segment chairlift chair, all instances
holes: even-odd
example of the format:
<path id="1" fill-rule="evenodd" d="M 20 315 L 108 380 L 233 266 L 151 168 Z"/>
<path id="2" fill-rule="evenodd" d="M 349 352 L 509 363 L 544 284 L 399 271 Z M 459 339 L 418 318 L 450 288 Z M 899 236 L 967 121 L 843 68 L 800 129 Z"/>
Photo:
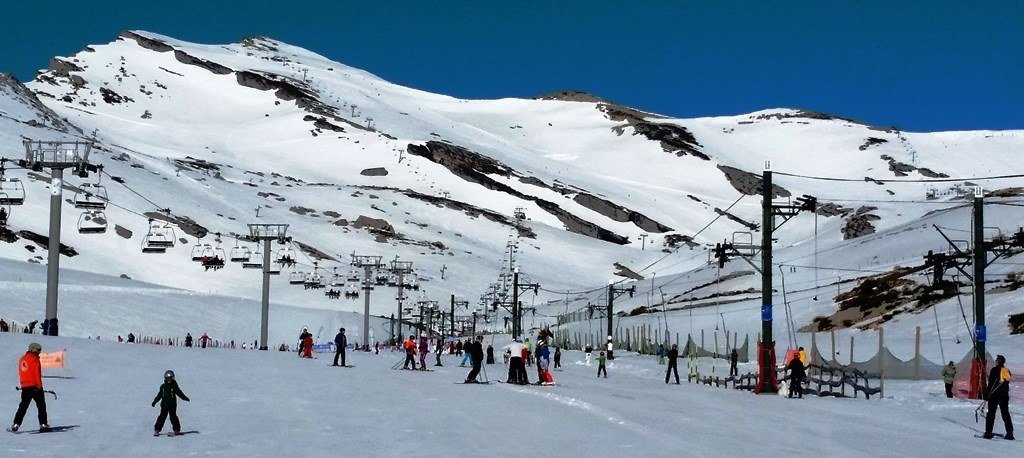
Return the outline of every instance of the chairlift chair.
<path id="1" fill-rule="evenodd" d="M 296 257 L 294 249 L 290 247 L 285 247 L 278 251 L 275 261 L 277 263 L 284 267 L 291 267 L 295 266 L 296 262 Z"/>
<path id="2" fill-rule="evenodd" d="M 204 254 L 207 249 L 212 250 L 212 246 L 209 244 L 203 244 L 197 241 L 197 243 L 192 249 L 191 253 L 191 257 L 192 261 L 197 262 L 202 262 Z"/>
<path id="3" fill-rule="evenodd" d="M 319 289 L 323 287 L 323 277 L 319 274 L 314 271 L 305 277 L 303 284 L 306 289 Z"/>
<path id="4" fill-rule="evenodd" d="M 332 289 L 325 291 L 325 296 L 329 298 L 330 299 L 340 299 L 341 293 L 341 292 L 337 290 L 332 288 Z"/>
<path id="5" fill-rule="evenodd" d="M 289 276 L 289 284 L 294 285 L 303 285 L 305 282 L 305 278 L 306 276 L 304 272 L 300 271 L 294 271 Z"/>
<path id="6" fill-rule="evenodd" d="M 0 205 L 5 205 L 9 206 L 14 205 L 23 205 L 25 198 L 25 191 L 24 186 L 20 179 L 16 178 L 7 178 L 0 176 Z"/>
<path id="7" fill-rule="evenodd" d="M 252 255 L 251 249 L 246 246 L 240 246 L 236 245 L 236 246 L 232 248 L 230 256 L 230 261 L 238 263 L 244 263 L 249 261 Z"/>
<path id="8" fill-rule="evenodd" d="M 149 228 L 147 233 L 143 240 L 142 252 L 153 254 L 165 253 L 168 248 L 174 247 L 175 243 L 175 234 L 173 229 L 168 223 L 158 223 L 150 218 L 149 223 Z"/>
<path id="9" fill-rule="evenodd" d="M 352 281 L 359 281 L 360 279 L 360 274 L 359 270 L 355 269 L 351 269 L 349 272 L 347 280 Z"/>
<path id="10" fill-rule="evenodd" d="M 106 232 L 108 227 L 106 215 L 102 210 L 94 210 L 92 211 L 86 211 L 81 214 L 78 223 L 78 231 L 82 234 L 101 234 Z"/>
<path id="11" fill-rule="evenodd" d="M 74 207 L 80 209 L 95 209 L 104 210 L 107 206 L 107 193 L 104 186 L 97 184 L 86 183 L 81 186 L 79 191 L 75 195 L 73 201 Z"/>
<path id="12" fill-rule="evenodd" d="M 207 245 L 203 252 L 203 254 L 200 261 L 205 270 L 219 270 L 225 266 L 225 260 L 227 256 L 224 249 L 217 247 L 215 248 Z"/>
<path id="13" fill-rule="evenodd" d="M 397 287 L 398 285 L 398 276 L 394 274 L 388 276 L 386 284 L 391 287 Z"/>

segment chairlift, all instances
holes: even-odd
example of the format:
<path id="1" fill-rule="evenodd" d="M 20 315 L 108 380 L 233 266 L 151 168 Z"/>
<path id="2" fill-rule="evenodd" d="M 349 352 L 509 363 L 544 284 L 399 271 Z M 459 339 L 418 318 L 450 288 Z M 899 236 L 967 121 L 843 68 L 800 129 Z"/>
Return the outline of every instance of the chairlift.
<path id="1" fill-rule="evenodd" d="M 275 262 L 279 264 L 284 267 L 291 267 L 295 266 L 296 262 L 296 257 L 294 249 L 289 246 L 281 249 L 277 252 L 277 256 Z"/>
<path id="2" fill-rule="evenodd" d="M 349 271 L 348 278 L 347 276 L 348 281 L 359 281 L 360 279 L 360 273 L 358 269 L 352 269 Z"/>
<path id="3" fill-rule="evenodd" d="M 263 254 L 258 249 L 256 253 L 251 254 L 246 260 L 241 261 L 243 269 L 261 269 L 263 265 Z"/>
<path id="4" fill-rule="evenodd" d="M 332 288 L 332 289 L 325 291 L 325 296 L 329 298 L 330 299 L 340 299 L 341 293 L 341 292 L 337 290 Z"/>
<path id="5" fill-rule="evenodd" d="M 388 276 L 387 280 L 386 285 L 392 287 L 397 287 L 398 285 L 398 276 L 394 274 L 392 274 Z"/>
<path id="6" fill-rule="evenodd" d="M 192 261 L 197 262 L 202 262 L 204 254 L 208 249 L 212 251 L 212 246 L 209 244 L 203 244 L 198 241 L 197 243 L 192 249 L 191 253 L 191 257 Z"/>
<path id="7" fill-rule="evenodd" d="M 107 193 L 105 187 L 99 184 L 86 183 L 82 185 L 79 190 L 75 195 L 73 201 L 74 207 L 80 209 L 95 209 L 102 210 L 106 209 L 108 200 Z"/>
<path id="8" fill-rule="evenodd" d="M 167 223 L 159 223 L 152 219 L 149 219 L 149 228 L 147 233 L 143 240 L 142 252 L 156 254 L 165 253 L 168 248 L 173 248 L 175 244 L 175 233 L 172 227 Z"/>
<path id="9" fill-rule="evenodd" d="M 232 248 L 230 256 L 230 261 L 238 263 L 244 263 L 249 261 L 252 255 L 251 249 L 246 246 L 240 246 L 236 244 L 236 246 Z"/>
<path id="10" fill-rule="evenodd" d="M 346 288 L 345 293 L 345 297 L 349 299 L 353 299 L 358 298 L 360 293 L 359 292 L 358 288 L 354 285 L 350 285 Z"/>
<path id="11" fill-rule="evenodd" d="M 92 211 L 86 211 L 81 214 L 78 223 L 78 231 L 82 234 L 101 234 L 106 232 L 108 227 L 106 215 L 102 210 L 94 210 Z"/>
<path id="12" fill-rule="evenodd" d="M 323 282 L 323 277 L 314 270 L 313 272 L 305 276 L 304 280 L 303 285 L 305 289 L 319 289 L 324 287 Z"/>
<path id="13" fill-rule="evenodd" d="M 337 273 L 337 268 L 335 267 L 329 283 L 332 288 L 340 287 L 344 286 L 344 279 L 341 275 Z"/>
<path id="14" fill-rule="evenodd" d="M 388 280 L 388 276 L 382 272 L 377 272 L 376 276 L 375 277 L 375 284 L 378 286 L 382 286 L 386 285 Z"/>
<path id="15" fill-rule="evenodd" d="M 305 281 L 306 274 L 301 271 L 294 271 L 289 276 L 289 284 L 294 285 L 304 285 Z"/>
<path id="16" fill-rule="evenodd" d="M 23 184 L 19 178 L 7 178 L 0 176 L 0 205 L 4 205 L 8 206 L 15 205 L 23 205 L 25 198 L 25 189 Z"/>
<path id="17" fill-rule="evenodd" d="M 219 270 L 225 266 L 225 260 L 227 257 L 225 250 L 219 247 L 213 247 L 207 244 L 204 248 L 200 261 L 205 270 Z"/>

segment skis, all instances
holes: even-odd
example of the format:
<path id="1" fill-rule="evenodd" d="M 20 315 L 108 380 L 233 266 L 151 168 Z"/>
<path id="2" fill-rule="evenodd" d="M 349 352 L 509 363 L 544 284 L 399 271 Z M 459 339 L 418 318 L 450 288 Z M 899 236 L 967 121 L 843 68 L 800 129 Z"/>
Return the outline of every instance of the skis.
<path id="1" fill-rule="evenodd" d="M 197 434 L 200 432 L 196 430 L 191 430 L 189 431 L 182 431 L 177 433 L 171 432 L 166 435 L 168 437 L 172 437 L 184 435 L 189 434 Z"/>
<path id="2" fill-rule="evenodd" d="M 476 382 L 469 382 L 463 381 L 465 382 L 454 382 L 455 384 L 460 385 L 487 385 L 491 383 L 490 381 Z"/>
<path id="3" fill-rule="evenodd" d="M 25 433 L 32 434 L 40 434 L 62 432 L 68 431 L 74 429 L 78 427 L 78 425 L 69 425 L 65 426 L 55 426 L 48 429 L 25 430 L 13 431 L 9 428 L 6 429 L 7 432 L 14 434 L 21 434 Z"/>
<path id="4" fill-rule="evenodd" d="M 329 367 L 338 367 L 349 368 L 353 368 L 357 366 L 352 365 L 348 365 L 342 366 L 338 365 L 336 366 L 332 364 L 326 366 Z"/>
<path id="5" fill-rule="evenodd" d="M 980 434 L 975 434 L 974 437 L 976 438 L 989 439 L 993 439 L 997 438 L 1001 439 L 1005 439 L 1005 435 L 1002 433 L 992 433 L 993 437 L 991 438 L 985 438 L 984 435 Z"/>

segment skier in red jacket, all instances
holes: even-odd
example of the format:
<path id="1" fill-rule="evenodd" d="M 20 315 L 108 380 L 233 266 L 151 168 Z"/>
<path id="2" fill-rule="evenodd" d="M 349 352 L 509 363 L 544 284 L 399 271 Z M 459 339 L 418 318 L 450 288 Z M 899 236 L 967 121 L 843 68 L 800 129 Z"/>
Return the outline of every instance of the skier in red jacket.
<path id="1" fill-rule="evenodd" d="M 19 372 L 21 396 L 21 401 L 17 410 L 11 430 L 13 432 L 17 432 L 27 411 L 30 402 L 35 401 L 37 408 L 40 431 L 47 431 L 51 429 L 47 422 L 47 415 L 42 380 L 40 359 L 39 355 L 42 349 L 40 344 L 34 342 L 29 344 L 27 352 L 19 361 Z"/>

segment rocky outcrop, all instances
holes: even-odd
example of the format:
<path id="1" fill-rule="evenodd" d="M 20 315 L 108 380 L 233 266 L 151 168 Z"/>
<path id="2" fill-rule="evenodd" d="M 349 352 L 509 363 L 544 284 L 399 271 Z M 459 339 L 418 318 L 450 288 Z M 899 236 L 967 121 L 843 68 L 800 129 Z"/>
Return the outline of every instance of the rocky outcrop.
<path id="1" fill-rule="evenodd" d="M 664 151 L 680 156 L 691 155 L 707 161 L 711 158 L 701 151 L 702 146 L 690 132 L 684 127 L 671 124 L 653 122 L 648 119 L 657 117 L 657 116 L 619 105 L 605 104 L 598 104 L 598 109 L 604 112 L 608 118 L 614 121 L 622 121 L 626 122 L 611 129 L 618 135 L 622 135 L 628 127 L 632 127 L 635 135 L 642 135 L 651 140 L 660 142 Z"/>
<path id="2" fill-rule="evenodd" d="M 205 69 L 215 74 L 222 75 L 232 74 L 233 70 L 227 67 L 214 62 L 210 61 L 190 55 L 180 50 L 174 50 L 174 57 L 180 62 L 189 65 L 197 66 Z"/>
<path id="3" fill-rule="evenodd" d="M 864 206 L 859 208 L 851 215 L 846 218 L 846 223 L 841 230 L 845 240 L 848 240 L 875 233 L 876 229 L 872 222 L 882 219 L 876 215 L 869 213 L 877 209 L 876 207 Z"/>
<path id="4" fill-rule="evenodd" d="M 424 145 L 409 144 L 407 148 L 411 155 L 425 158 L 433 162 L 444 166 L 457 176 L 467 181 L 478 184 L 492 190 L 505 193 L 521 199 L 535 202 L 539 207 L 557 217 L 568 231 L 619 244 L 629 244 L 628 238 L 617 234 L 567 212 L 556 204 L 521 192 L 490 177 L 491 174 L 505 177 L 518 176 L 513 169 L 495 160 L 458 146 L 436 141 L 429 141 Z"/>
<path id="5" fill-rule="evenodd" d="M 370 168 L 364 169 L 359 173 L 363 176 L 374 176 L 372 177 L 381 176 L 387 176 L 389 173 L 387 169 L 383 167 L 378 167 L 374 168 Z"/>
<path id="6" fill-rule="evenodd" d="M 161 40 L 156 39 L 143 36 L 132 31 L 123 31 L 118 36 L 119 38 L 135 40 L 141 47 L 158 52 L 169 52 L 174 50 L 174 48 Z"/>
<path id="7" fill-rule="evenodd" d="M 640 213 L 614 203 L 608 200 L 586 193 L 578 193 L 573 198 L 574 201 L 589 209 L 597 212 L 615 221 L 622 222 L 630 222 L 647 232 L 656 233 L 660 233 L 669 232 L 675 230 L 670 227 L 661 224 Z"/>
<path id="8" fill-rule="evenodd" d="M 718 165 L 717 168 L 722 171 L 731 185 L 738 191 L 746 195 L 762 195 L 762 176 L 725 165 Z M 773 183 L 772 187 L 773 193 L 772 198 L 790 197 L 792 194 L 784 188 Z"/>

